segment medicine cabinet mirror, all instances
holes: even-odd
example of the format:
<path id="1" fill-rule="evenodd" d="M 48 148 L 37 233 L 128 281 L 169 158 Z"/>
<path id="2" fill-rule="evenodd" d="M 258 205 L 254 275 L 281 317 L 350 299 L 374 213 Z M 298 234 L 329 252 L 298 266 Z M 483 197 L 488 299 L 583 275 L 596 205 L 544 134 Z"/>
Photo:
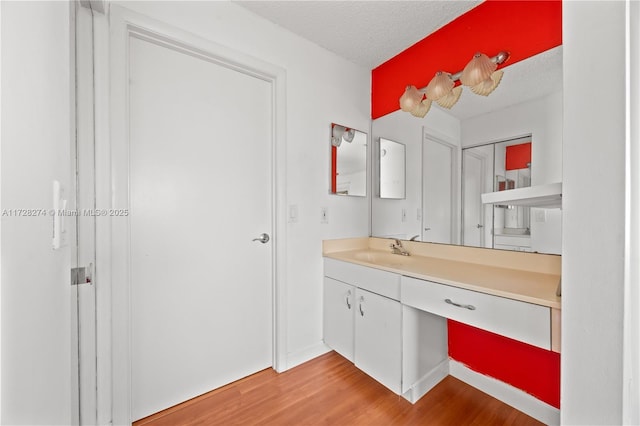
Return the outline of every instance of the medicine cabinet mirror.
<path id="1" fill-rule="evenodd" d="M 391 199 L 405 199 L 406 195 L 405 184 L 406 174 L 405 167 L 406 163 L 405 152 L 406 152 L 405 145 L 385 138 L 380 138 L 379 143 L 378 157 L 379 161 L 379 194 L 380 198 Z"/>
<path id="2" fill-rule="evenodd" d="M 331 153 L 331 172 L 330 193 L 338 195 L 358 196 L 365 197 L 367 193 L 367 134 L 361 131 L 346 126 L 333 123 L 331 127 L 331 137 L 330 141 Z"/>

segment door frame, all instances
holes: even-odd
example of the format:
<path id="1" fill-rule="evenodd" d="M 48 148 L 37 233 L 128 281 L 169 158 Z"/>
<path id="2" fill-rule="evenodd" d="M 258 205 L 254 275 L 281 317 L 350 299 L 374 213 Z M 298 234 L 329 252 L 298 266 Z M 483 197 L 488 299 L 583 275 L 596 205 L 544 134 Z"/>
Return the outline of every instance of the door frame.
<path id="1" fill-rule="evenodd" d="M 286 370 L 286 167 L 286 71 L 282 68 L 122 7 L 111 4 L 110 15 L 109 53 L 110 59 L 109 76 L 110 88 L 108 96 L 110 136 L 97 151 L 99 162 L 96 173 L 98 182 L 98 205 L 117 210 L 129 208 L 129 91 L 129 56 L 128 41 L 130 37 L 141 38 L 198 57 L 263 80 L 271 84 L 272 96 L 272 135 L 271 139 L 272 185 L 272 228 L 273 236 L 272 265 L 273 341 L 272 366 L 278 372 Z M 131 348 L 130 251 L 130 224 L 127 217 L 115 217 L 108 221 L 108 229 L 98 229 L 98 246 L 97 267 L 105 271 L 102 284 L 110 287 L 110 309 L 102 314 L 102 320 L 111 323 L 111 411 L 113 424 L 131 424 Z"/>

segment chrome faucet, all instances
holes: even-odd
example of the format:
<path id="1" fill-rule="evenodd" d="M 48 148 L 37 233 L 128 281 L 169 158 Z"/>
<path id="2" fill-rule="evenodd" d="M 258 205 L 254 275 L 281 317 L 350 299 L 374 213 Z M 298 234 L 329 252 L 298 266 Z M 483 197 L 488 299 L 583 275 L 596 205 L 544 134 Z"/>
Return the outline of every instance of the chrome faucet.
<path id="1" fill-rule="evenodd" d="M 391 252 L 392 254 L 396 254 L 406 256 L 410 256 L 410 254 L 402 245 L 401 241 L 397 239 L 393 239 L 395 241 L 390 244 Z"/>

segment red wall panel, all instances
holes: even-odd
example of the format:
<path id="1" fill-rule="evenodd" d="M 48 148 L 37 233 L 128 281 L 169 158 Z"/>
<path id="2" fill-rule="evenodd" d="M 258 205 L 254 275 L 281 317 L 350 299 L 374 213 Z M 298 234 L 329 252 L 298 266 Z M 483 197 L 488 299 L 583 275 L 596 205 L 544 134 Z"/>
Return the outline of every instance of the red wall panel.
<path id="1" fill-rule="evenodd" d="M 561 0 L 545 1 L 493 1 L 484 2 L 384 63 L 372 70 L 372 119 L 378 118 L 399 109 L 399 99 L 407 85 L 414 85 L 419 88 L 425 87 L 438 70 L 454 73 L 462 70 L 477 51 L 493 56 L 503 50 L 510 52 L 510 58 L 504 66 L 518 62 L 562 44 L 562 4 Z"/>
<path id="2" fill-rule="evenodd" d="M 542 349 L 464 324 L 448 319 L 448 333 L 449 357 L 464 364 L 473 370 L 492 377 L 516 387 L 557 408 L 560 408 L 560 354 Z"/>
<path id="3" fill-rule="evenodd" d="M 520 169 L 527 168 L 529 163 L 531 163 L 531 143 L 527 143 L 523 144 L 513 145 L 506 147 L 505 170 L 515 170 Z"/>

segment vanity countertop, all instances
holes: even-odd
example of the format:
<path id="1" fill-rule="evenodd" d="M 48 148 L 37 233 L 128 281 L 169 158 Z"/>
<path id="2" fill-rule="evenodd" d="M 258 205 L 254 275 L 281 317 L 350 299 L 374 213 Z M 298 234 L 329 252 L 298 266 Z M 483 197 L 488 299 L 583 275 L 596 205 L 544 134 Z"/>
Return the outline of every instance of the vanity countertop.
<path id="1" fill-rule="evenodd" d="M 532 303 L 557 309 L 561 309 L 561 298 L 555 294 L 560 280 L 560 256 L 495 250 L 427 243 L 403 241 L 403 245 L 411 253 L 410 257 L 390 253 L 389 244 L 394 240 L 370 237 L 339 240 L 328 240 L 323 243 L 323 256 L 329 258 L 384 270 L 407 276 L 512 299 Z"/>

